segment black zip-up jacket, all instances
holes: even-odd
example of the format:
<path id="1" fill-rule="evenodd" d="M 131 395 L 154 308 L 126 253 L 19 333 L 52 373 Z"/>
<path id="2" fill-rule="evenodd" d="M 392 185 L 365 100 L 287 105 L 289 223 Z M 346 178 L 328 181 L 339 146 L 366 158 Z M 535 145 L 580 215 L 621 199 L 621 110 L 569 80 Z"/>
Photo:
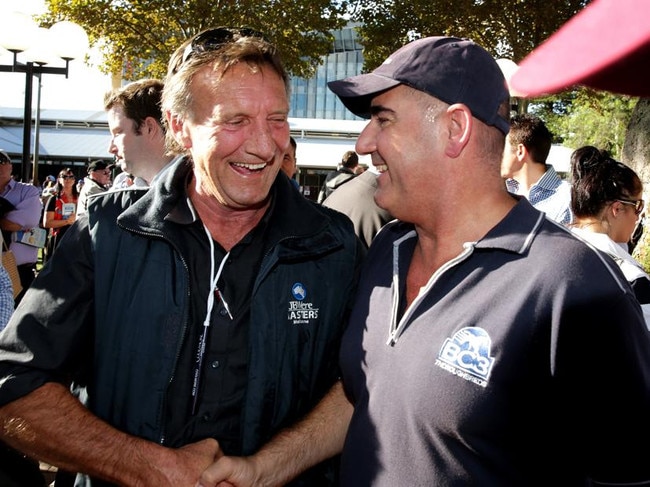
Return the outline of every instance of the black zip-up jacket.
<path id="1" fill-rule="evenodd" d="M 27 381 L 12 386 L 17 388 L 36 387 L 44 382 L 71 377 L 81 380 L 79 370 L 87 373 L 90 410 L 113 426 L 136 436 L 165 444 L 164 417 L 174 401 L 167 393 L 188 327 L 202 324 L 189 322 L 190 289 L 187 265 L 174 244 L 175 236 L 183 227 L 174 222 L 177 199 L 187 197 L 184 188 L 191 167 L 183 159 L 168 171 L 164 180 L 150 189 L 109 192 L 93 198 L 87 219 L 82 217 L 62 242 L 56 258 L 44 269 L 14 319 L 17 333 L 13 335 L 27 350 L 12 360 L 25 362 L 19 367 L 0 366 L 0 375 L 14 374 L 13 381 Z M 274 182 L 275 208 L 269 224 L 267 249 L 252 292 L 249 349 L 249 378 L 242 415 L 242 454 L 252 454 L 278 431 L 309 412 L 339 377 L 337 364 L 339 344 L 355 288 L 362 251 L 350 221 L 341 214 L 316 205 L 295 191 L 282 175 Z M 11 395 L 12 384 L 4 384 L 0 391 Z M 329 485 L 313 479 L 300 485 Z M 33 330 L 44 327 L 38 336 Z"/>

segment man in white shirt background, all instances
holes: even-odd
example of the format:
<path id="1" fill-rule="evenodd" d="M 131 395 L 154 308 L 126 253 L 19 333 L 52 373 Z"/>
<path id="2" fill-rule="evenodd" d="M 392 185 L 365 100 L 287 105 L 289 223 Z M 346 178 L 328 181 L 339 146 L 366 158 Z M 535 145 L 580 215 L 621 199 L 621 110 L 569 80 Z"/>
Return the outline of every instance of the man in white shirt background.
<path id="1" fill-rule="evenodd" d="M 546 162 L 552 143 L 552 135 L 544 123 L 539 117 L 529 114 L 524 114 L 512 117 L 510 131 L 506 139 L 501 172 L 506 181 L 507 189 L 512 193 L 526 197 L 536 209 L 545 212 L 548 217 L 562 224 L 568 224 L 573 220 L 570 208 L 570 184 L 562 180 L 553 167 Z"/>

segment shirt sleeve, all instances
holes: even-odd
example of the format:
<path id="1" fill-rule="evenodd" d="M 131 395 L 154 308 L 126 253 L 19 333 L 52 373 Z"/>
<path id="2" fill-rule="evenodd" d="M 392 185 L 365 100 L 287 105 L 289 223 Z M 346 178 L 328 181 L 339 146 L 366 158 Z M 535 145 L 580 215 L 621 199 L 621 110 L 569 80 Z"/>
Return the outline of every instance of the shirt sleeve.
<path id="1" fill-rule="evenodd" d="M 4 329 L 12 315 L 14 310 L 13 287 L 8 273 L 0 262 L 0 331 Z"/>
<path id="2" fill-rule="evenodd" d="M 558 331 L 554 367 L 561 404 L 554 404 L 563 411 L 565 440 L 574 445 L 576 451 L 585 462 L 585 470 L 595 482 L 607 482 L 613 479 L 623 482 L 650 478 L 650 465 L 647 460 L 647 450 L 635 446 L 646 441 L 650 434 L 650 337 L 638 303 L 630 290 L 615 297 L 596 296 L 585 306 L 574 307 L 567 305 L 564 310 L 563 324 Z"/>
<path id="3" fill-rule="evenodd" d="M 14 205 L 16 209 L 6 214 L 6 218 L 10 221 L 19 225 L 24 228 L 28 229 L 33 228 L 38 226 L 41 218 L 42 204 L 39 191 L 34 186 L 33 192 L 30 187 L 22 199 Z"/>

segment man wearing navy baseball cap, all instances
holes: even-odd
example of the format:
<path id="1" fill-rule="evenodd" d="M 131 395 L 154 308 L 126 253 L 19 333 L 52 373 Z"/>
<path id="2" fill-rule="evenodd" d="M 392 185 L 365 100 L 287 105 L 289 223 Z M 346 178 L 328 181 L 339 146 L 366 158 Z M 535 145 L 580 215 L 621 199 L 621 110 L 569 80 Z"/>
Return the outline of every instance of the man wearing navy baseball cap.
<path id="1" fill-rule="evenodd" d="M 646 451 L 634 447 L 650 433 L 648 414 L 650 385 L 650 342 L 638 303 L 615 265 L 545 217 L 526 200 L 507 193 L 499 169 L 508 127 L 508 93 L 503 76 L 493 57 L 472 41 L 444 36 L 416 40 L 398 50 L 373 72 L 328 84 L 351 112 L 371 118 L 355 145 L 358 154 L 369 154 L 380 173 L 375 201 L 399 220 L 384 227 L 371 245 L 341 352 L 342 378 L 354 410 L 342 455 L 342 486 L 455 485 L 586 485 L 589 480 L 620 483 L 650 480 Z"/>
<path id="2" fill-rule="evenodd" d="M 369 154 L 379 173 L 374 201 L 397 219 L 383 227 L 370 246 L 339 357 L 346 396 L 328 396 L 318 409 L 328 427 L 318 431 L 299 424 L 251 458 L 218 460 L 202 479 L 202 485 L 213 485 L 229 471 L 236 485 L 249 485 L 270 474 L 271 482 L 283 471 L 295 472 L 342 449 L 341 486 L 497 485 L 502 486 L 620 484 L 650 480 L 650 463 L 643 445 L 650 432 L 650 340 L 638 302 L 616 265 L 532 207 L 526 199 L 509 194 L 499 173 L 508 125 L 508 93 L 503 75 L 492 56 L 472 41 L 449 37 L 428 37 L 405 45 L 372 72 L 328 84 L 352 112 L 371 119 L 356 142 L 356 153 Z M 309 443 L 297 440 L 297 431 L 309 436 Z"/>

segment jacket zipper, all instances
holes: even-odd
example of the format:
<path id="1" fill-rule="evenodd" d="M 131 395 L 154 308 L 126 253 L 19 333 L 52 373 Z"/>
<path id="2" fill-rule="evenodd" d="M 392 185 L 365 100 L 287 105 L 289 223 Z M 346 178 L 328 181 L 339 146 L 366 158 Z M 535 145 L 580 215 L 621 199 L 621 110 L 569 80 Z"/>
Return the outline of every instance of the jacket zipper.
<path id="1" fill-rule="evenodd" d="M 132 233 L 145 237 L 158 239 L 166 242 L 171 245 L 179 257 L 186 272 L 185 276 L 187 292 L 187 296 L 186 306 L 189 306 L 191 295 L 190 297 L 189 267 L 176 245 L 162 234 L 146 232 L 126 227 L 118 222 L 117 225 L 123 229 Z M 185 315 L 182 329 L 181 338 L 178 343 L 171 375 L 167 384 L 168 391 L 174 378 L 177 365 L 179 360 L 183 342 L 189 325 L 188 320 L 188 313 L 184 313 Z M 162 409 L 158 421 L 161 426 L 161 433 L 159 439 L 159 444 L 164 445 L 166 437 L 165 425 L 163 419 L 167 404 L 166 393 L 163 402 Z"/>

